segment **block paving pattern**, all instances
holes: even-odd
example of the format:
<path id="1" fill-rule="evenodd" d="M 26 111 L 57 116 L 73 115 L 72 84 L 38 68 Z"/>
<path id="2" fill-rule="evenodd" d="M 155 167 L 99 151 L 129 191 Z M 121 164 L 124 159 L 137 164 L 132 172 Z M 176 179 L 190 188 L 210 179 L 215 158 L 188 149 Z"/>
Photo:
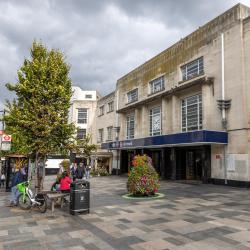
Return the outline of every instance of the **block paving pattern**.
<path id="1" fill-rule="evenodd" d="M 126 200 L 121 197 L 126 191 L 126 177 L 98 177 L 91 179 L 91 209 L 90 214 L 80 214 L 72 217 L 68 212 L 68 208 L 58 209 L 52 214 L 50 210 L 44 215 L 35 210 L 29 211 L 23 211 L 16 208 L 9 208 L 5 206 L 9 196 L 4 192 L 0 192 L 0 249 L 31 250 L 50 249 L 69 249 L 73 250 L 84 249 L 103 249 L 107 250 L 118 249 L 155 249 L 192 250 L 231 249 L 245 250 L 250 249 L 250 190 L 212 185 L 193 185 L 174 182 L 162 181 L 160 192 L 166 194 L 164 198 L 156 200 Z"/>

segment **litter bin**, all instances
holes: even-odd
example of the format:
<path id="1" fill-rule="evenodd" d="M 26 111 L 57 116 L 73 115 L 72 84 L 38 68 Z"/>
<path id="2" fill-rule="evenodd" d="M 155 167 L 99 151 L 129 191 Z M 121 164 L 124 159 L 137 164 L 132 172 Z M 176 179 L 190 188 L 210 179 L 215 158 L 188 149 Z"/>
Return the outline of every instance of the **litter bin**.
<path id="1" fill-rule="evenodd" d="M 85 212 L 89 213 L 90 193 L 90 183 L 87 181 L 82 180 L 78 180 L 71 183 L 70 190 L 70 214 L 74 215 L 74 214 L 78 213 Z"/>

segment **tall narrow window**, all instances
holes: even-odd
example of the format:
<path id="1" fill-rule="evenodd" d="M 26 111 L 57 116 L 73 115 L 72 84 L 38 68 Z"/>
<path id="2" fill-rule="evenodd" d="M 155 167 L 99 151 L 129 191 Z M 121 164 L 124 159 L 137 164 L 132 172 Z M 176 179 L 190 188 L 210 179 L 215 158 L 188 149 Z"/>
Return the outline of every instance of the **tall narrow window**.
<path id="1" fill-rule="evenodd" d="M 104 130 L 103 129 L 99 129 L 98 132 L 98 142 L 103 142 L 103 135 L 104 137 L 103 132 Z"/>
<path id="2" fill-rule="evenodd" d="M 105 115 L 104 114 L 104 105 L 100 107 L 99 108 L 99 116 Z"/>
<path id="3" fill-rule="evenodd" d="M 135 89 L 127 93 L 128 104 L 129 103 L 130 103 L 134 102 L 138 100 L 138 89 Z"/>
<path id="4" fill-rule="evenodd" d="M 149 82 L 150 88 L 150 92 L 151 94 L 164 90 L 164 76 L 162 76 Z"/>
<path id="5" fill-rule="evenodd" d="M 113 141 L 113 127 L 111 126 L 109 127 L 107 127 L 107 133 L 108 137 L 107 135 L 107 140 L 111 141 L 112 139 Z"/>
<path id="6" fill-rule="evenodd" d="M 203 57 L 201 57 L 181 67 L 182 75 L 182 80 L 184 81 L 192 78 L 202 74 L 204 73 L 204 68 Z"/>
<path id="7" fill-rule="evenodd" d="M 183 100 L 182 101 L 182 130 L 183 132 L 190 131 L 198 130 L 202 129 L 202 95 L 200 94 L 192 96 L 186 98 Z"/>
<path id="8" fill-rule="evenodd" d="M 161 107 L 155 107 L 151 109 L 150 110 L 149 116 L 150 118 L 150 136 L 162 135 L 161 134 Z"/>
<path id="9" fill-rule="evenodd" d="M 77 139 L 79 140 L 87 138 L 86 137 L 86 129 L 77 129 Z"/>
<path id="10" fill-rule="evenodd" d="M 78 124 L 87 124 L 87 109 L 85 108 L 78 108 Z"/>
<path id="11" fill-rule="evenodd" d="M 127 139 L 133 139 L 134 137 L 134 133 L 135 123 L 134 114 L 131 114 L 127 116 Z"/>
<path id="12" fill-rule="evenodd" d="M 114 109 L 114 102 L 112 101 L 108 103 L 108 112 L 112 112 Z"/>

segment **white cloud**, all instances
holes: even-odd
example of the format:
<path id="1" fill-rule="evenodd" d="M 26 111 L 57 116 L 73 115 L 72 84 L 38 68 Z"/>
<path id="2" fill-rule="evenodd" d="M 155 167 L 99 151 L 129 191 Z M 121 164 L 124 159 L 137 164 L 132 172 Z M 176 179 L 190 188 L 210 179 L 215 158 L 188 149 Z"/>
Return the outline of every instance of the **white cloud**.
<path id="1" fill-rule="evenodd" d="M 10 97 L 10 93 L 3 87 L 6 82 L 15 82 L 17 69 L 22 65 L 24 58 L 29 55 L 29 49 L 34 38 L 41 39 L 48 47 L 60 48 L 66 55 L 67 61 L 71 66 L 71 76 L 73 83 L 86 89 L 98 89 L 101 93 L 106 94 L 114 89 L 117 79 L 163 50 L 198 27 L 237 3 L 237 0 L 199 0 L 181 1 L 159 0 L 155 1 L 147 0 L 119 0 L 93 1 L 76 0 L 72 1 L 62 0 L 30 0 L 24 1 L 0 1 L 0 16 L 0 81 L 1 85 L 0 102 L 3 102 L 6 97 Z M 240 1 L 250 6 L 250 0 Z"/>

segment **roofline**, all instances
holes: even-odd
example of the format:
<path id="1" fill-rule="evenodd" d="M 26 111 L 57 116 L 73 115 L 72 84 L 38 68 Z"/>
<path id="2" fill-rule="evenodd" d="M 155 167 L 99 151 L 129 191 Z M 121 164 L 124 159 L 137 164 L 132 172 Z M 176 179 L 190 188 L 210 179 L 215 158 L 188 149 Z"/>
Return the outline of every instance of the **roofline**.
<path id="1" fill-rule="evenodd" d="M 203 29 L 212 24 L 216 22 L 221 16 L 226 15 L 236 9 L 240 9 L 242 7 L 248 9 L 249 14 L 250 16 L 250 7 L 241 3 L 239 3 L 235 5 L 221 14 L 217 16 L 200 27 L 192 32 L 188 35 L 183 38 L 182 38 L 177 42 L 173 44 L 169 47 L 151 58 L 138 66 L 132 70 L 128 73 L 124 75 L 120 78 L 117 81 L 117 85 L 118 85 L 120 81 L 127 77 L 131 74 L 142 68 L 155 59 L 169 50 L 170 50 L 180 43 L 184 40 L 185 40 L 189 37 L 190 37 L 199 30 L 202 29 Z M 240 17 L 238 20 L 241 19 Z"/>

